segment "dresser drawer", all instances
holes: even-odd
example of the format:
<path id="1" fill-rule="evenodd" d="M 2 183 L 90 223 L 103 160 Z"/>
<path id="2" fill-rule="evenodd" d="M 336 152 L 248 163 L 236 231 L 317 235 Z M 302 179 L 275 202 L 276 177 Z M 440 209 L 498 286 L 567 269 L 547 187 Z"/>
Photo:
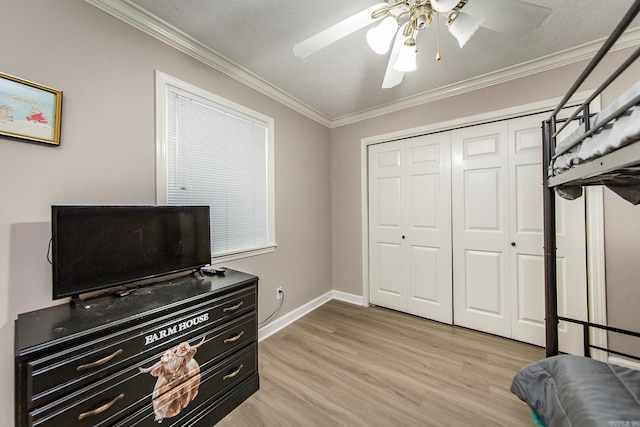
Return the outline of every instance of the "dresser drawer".
<path id="1" fill-rule="evenodd" d="M 240 356 L 233 356 L 234 352 L 244 355 L 248 350 L 237 351 L 256 339 L 256 321 L 255 312 L 233 321 L 230 325 L 196 336 L 192 340 L 184 341 L 151 358 L 146 359 L 129 367 L 125 370 L 88 386 L 29 413 L 29 426 L 68 426 L 71 421 L 74 426 L 85 426 L 110 425 L 127 414 L 151 402 L 153 397 L 160 391 L 183 390 L 188 396 L 190 388 L 196 381 L 184 381 L 198 374 L 203 384 L 211 384 L 205 381 L 220 366 L 226 366 Z M 237 374 L 223 381 L 223 385 L 233 383 L 230 379 L 251 368 L 255 363 L 240 362 L 243 366 Z M 165 378 L 177 378 L 168 383 Z M 210 390 L 209 385 L 202 390 Z"/>
<path id="2" fill-rule="evenodd" d="M 47 357 L 37 358 L 28 362 L 27 379 L 26 384 L 28 409 L 43 405 L 90 383 L 94 383 L 145 358 L 176 345 L 180 342 L 191 339 L 207 330 L 211 330 L 222 325 L 230 320 L 255 310 L 255 293 L 254 288 L 242 290 L 225 297 L 192 307 L 182 309 L 147 323 L 143 323 L 111 335 L 78 345 L 63 351 L 56 352 Z M 255 336 L 255 318 L 251 327 L 237 339 L 239 345 L 245 342 L 248 336 Z M 228 344 L 217 347 L 219 352 L 225 351 Z M 216 358 L 217 354 L 211 350 L 209 357 Z"/>
<path id="3" fill-rule="evenodd" d="M 197 396 L 185 407 L 178 412 L 174 409 L 179 409 L 180 405 L 176 405 L 173 396 L 166 395 L 150 404 L 146 405 L 135 413 L 115 425 L 121 427 L 128 426 L 145 427 L 158 426 L 159 422 L 163 426 L 181 426 L 191 420 L 196 420 L 209 411 L 211 407 L 216 406 L 223 395 L 232 389 L 251 379 L 257 387 L 258 380 L 257 375 L 257 345 L 253 343 L 234 355 L 206 371 L 202 376 Z"/>

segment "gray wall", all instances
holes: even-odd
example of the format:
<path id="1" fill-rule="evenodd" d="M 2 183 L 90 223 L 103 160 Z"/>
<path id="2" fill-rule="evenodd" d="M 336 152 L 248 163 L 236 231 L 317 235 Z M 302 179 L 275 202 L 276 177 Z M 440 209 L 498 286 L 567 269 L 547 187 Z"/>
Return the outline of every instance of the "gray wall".
<path id="1" fill-rule="evenodd" d="M 133 28 L 81 0 L 34 0 L 29 2 L 1 0 L 3 22 L 0 28 L 0 40 L 4 40 L 0 62 L 0 71 L 64 91 L 61 147 L 28 143 L 0 137 L 0 348 L 0 413 L 4 414 L 0 424 L 9 425 L 13 412 L 13 331 L 16 314 L 58 303 L 51 300 L 51 270 L 46 258 L 50 232 L 50 205 L 55 204 L 155 204 L 154 70 L 159 70 L 210 91 L 275 119 L 276 238 L 278 246 L 274 253 L 225 264 L 259 275 L 259 316 L 261 320 L 276 307 L 275 288 L 282 285 L 286 293 L 284 314 L 331 290 L 330 193 L 329 169 L 330 161 L 329 130 L 313 121 Z"/>

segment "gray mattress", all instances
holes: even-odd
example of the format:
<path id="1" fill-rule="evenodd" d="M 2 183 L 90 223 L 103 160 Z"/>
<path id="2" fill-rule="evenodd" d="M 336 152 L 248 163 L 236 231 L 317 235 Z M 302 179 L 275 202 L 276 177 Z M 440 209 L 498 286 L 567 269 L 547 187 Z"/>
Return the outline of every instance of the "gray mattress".
<path id="1" fill-rule="evenodd" d="M 583 357 L 570 355 L 562 355 L 544 359 L 522 368 L 513 379 L 511 391 L 530 406 L 549 427 L 564 426 L 588 427 L 592 426 L 615 427 L 640 427 L 640 371 L 609 364 Z"/>
<path id="2" fill-rule="evenodd" d="M 557 158 L 549 168 L 549 176 L 557 175 L 569 169 L 573 166 L 592 160 L 638 140 L 640 136 L 640 106 L 636 105 L 628 110 L 618 118 L 608 123 L 601 129 Z M 590 119 L 591 125 L 595 125 L 601 120 L 605 118 L 640 95 L 640 81 L 638 81 L 607 107 Z M 555 148 L 557 153 L 574 144 L 586 131 L 583 124 L 559 143 Z"/>
<path id="3" fill-rule="evenodd" d="M 630 88 L 599 113 L 590 119 L 591 126 L 596 128 L 610 116 L 615 114 L 630 104 L 635 104 L 618 117 L 608 122 L 602 127 L 583 141 L 574 145 L 585 133 L 584 123 L 560 142 L 556 147 L 556 152 L 559 156 L 549 164 L 548 175 L 553 176 L 561 174 L 578 165 L 595 160 L 625 146 L 640 141 L 640 80 Z M 630 179 L 618 179 L 609 186 L 610 178 L 605 178 L 604 183 L 612 190 L 633 204 L 640 204 L 640 187 L 636 178 Z M 573 184 L 556 187 L 557 193 L 563 198 L 571 200 L 582 196 L 582 186 Z M 569 147 L 573 147 L 562 154 L 558 153 Z"/>

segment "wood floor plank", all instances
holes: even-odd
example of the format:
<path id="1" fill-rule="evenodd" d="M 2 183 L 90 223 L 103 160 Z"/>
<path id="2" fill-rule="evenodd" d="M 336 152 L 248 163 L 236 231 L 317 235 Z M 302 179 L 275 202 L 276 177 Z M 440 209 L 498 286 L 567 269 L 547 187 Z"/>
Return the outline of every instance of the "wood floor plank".
<path id="1" fill-rule="evenodd" d="M 235 426 L 368 426 L 534 426 L 529 409 L 509 391 L 511 380 L 520 367 L 544 357 L 544 350 L 537 347 L 376 307 L 365 308 L 333 300 L 260 343 L 259 350 L 260 390 L 219 423 L 220 427 Z"/>

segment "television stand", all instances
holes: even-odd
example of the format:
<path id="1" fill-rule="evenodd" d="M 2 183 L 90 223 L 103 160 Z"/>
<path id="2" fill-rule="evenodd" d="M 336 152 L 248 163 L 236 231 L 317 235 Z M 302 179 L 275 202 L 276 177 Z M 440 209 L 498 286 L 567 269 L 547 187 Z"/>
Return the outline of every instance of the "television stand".
<path id="1" fill-rule="evenodd" d="M 90 309 L 91 305 L 86 302 L 85 300 L 81 299 L 79 295 L 73 295 L 70 300 L 70 304 L 74 307 L 76 307 L 82 309 Z"/>
<path id="2" fill-rule="evenodd" d="M 55 306 L 19 315 L 15 323 L 15 380 L 16 426 L 66 427 L 71 424 L 75 426 L 157 426 L 163 419 L 165 424 L 210 427 L 259 389 L 257 357 L 257 277 L 228 269 L 225 276 L 190 277 L 175 283 L 169 281 L 139 288 L 124 299 L 108 294 L 91 299 L 90 304 L 78 298 L 72 298 L 73 303 Z M 169 382 L 162 373 L 178 358 L 183 358 L 178 373 L 172 371 Z"/>

